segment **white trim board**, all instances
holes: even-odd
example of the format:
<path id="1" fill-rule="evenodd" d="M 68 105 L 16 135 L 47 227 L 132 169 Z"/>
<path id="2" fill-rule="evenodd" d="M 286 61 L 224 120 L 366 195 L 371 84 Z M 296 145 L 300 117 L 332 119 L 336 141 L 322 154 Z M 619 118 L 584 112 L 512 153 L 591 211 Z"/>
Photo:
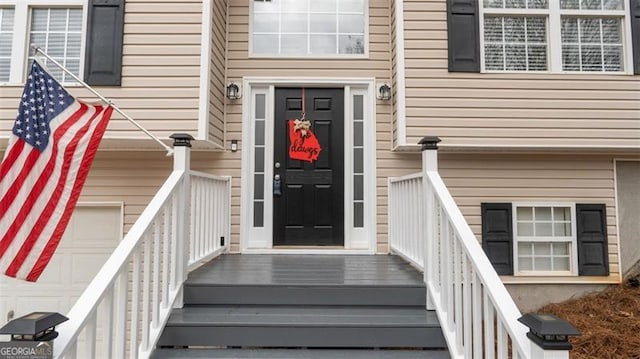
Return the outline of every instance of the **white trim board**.
<path id="1" fill-rule="evenodd" d="M 616 236 L 616 245 L 618 249 L 618 261 L 619 269 L 618 274 L 621 283 L 624 275 L 622 265 L 621 245 L 620 230 L 619 198 L 618 185 L 618 179 L 617 162 L 640 162 L 640 158 L 613 158 L 613 172 L 614 196 L 615 214 Z"/>
<path id="2" fill-rule="evenodd" d="M 202 5 L 201 44 L 200 48 L 201 52 L 200 57 L 200 72 L 199 95 L 198 128 L 197 136 L 199 140 L 209 141 L 208 135 L 209 125 L 210 91 L 211 78 L 210 80 L 211 49 L 211 39 L 212 25 L 213 3 L 209 0 L 203 0 Z"/>
<path id="3" fill-rule="evenodd" d="M 406 85 L 405 76 L 406 78 L 405 67 L 404 26 L 404 0 L 395 0 L 395 21 L 396 27 L 395 31 L 396 43 L 396 82 L 394 85 L 396 88 L 396 120 L 397 140 L 395 146 L 392 143 L 392 147 L 407 146 L 406 127 Z"/>
<path id="4" fill-rule="evenodd" d="M 284 251 L 288 253 L 329 253 L 335 251 L 344 254 L 351 250 L 361 253 L 376 253 L 376 219 L 375 128 L 376 119 L 375 112 L 375 78 L 283 78 L 247 77 L 243 79 L 242 127 L 242 154 L 240 244 L 241 252 L 246 253 Z M 287 86 L 323 88 L 323 87 L 344 88 L 345 142 L 344 162 L 345 166 L 345 197 L 344 201 L 345 213 L 344 249 L 273 249 L 273 204 L 271 192 L 273 173 L 273 137 L 275 88 Z M 369 122 L 371 126 L 364 126 L 364 172 L 364 228 L 353 228 L 353 198 L 352 194 L 353 178 L 353 153 L 352 149 L 353 125 L 352 99 L 353 95 L 362 95 L 364 99 L 364 110 L 365 122 Z M 254 98 L 258 93 L 266 96 L 265 111 L 265 143 L 264 184 L 264 222 L 262 227 L 253 227 L 254 153 L 254 122 L 255 109 Z"/>

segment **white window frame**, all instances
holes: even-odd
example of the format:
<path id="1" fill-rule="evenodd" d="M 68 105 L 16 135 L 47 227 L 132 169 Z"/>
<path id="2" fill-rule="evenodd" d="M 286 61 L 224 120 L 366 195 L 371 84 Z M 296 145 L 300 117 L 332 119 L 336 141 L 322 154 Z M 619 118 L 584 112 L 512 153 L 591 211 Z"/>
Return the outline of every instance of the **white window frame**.
<path id="1" fill-rule="evenodd" d="M 250 4 L 249 13 L 249 21 L 248 48 L 249 58 L 278 58 L 295 59 L 299 58 L 306 59 L 312 59 L 316 58 L 323 59 L 358 59 L 369 58 L 369 0 L 364 0 L 365 4 L 364 9 L 364 53 L 360 54 L 287 54 L 269 53 L 271 54 L 254 53 L 253 48 L 253 37 L 254 1 L 265 1 L 263 0 L 249 0 Z M 310 27 L 310 22 L 306 25 Z"/>
<path id="2" fill-rule="evenodd" d="M 24 83 L 26 76 L 28 62 L 30 27 L 31 21 L 30 16 L 32 8 L 53 8 L 57 7 L 62 8 L 70 8 L 68 7 L 82 8 L 83 15 L 82 20 L 82 34 L 86 34 L 87 20 L 87 4 L 88 0 L 0 0 L 0 7 L 10 8 L 14 8 L 14 27 L 12 43 L 12 57 L 10 65 L 10 72 L 9 81 L 0 83 L 0 85 L 14 85 Z M 82 79 L 84 71 L 85 35 L 81 38 L 79 77 Z"/>
<path id="3" fill-rule="evenodd" d="M 479 12 L 481 72 L 486 73 L 550 73 L 600 75 L 633 74 L 633 58 L 630 11 L 630 0 L 623 0 L 623 10 L 582 10 L 560 9 L 560 0 L 548 0 L 549 9 L 514 9 L 484 8 L 484 0 L 479 0 Z M 547 59 L 548 67 L 547 71 L 486 70 L 485 63 L 484 38 L 484 15 L 499 16 L 545 16 L 547 20 Z M 621 18 L 623 55 L 623 71 L 615 72 L 591 71 L 563 71 L 562 57 L 561 20 L 564 16 L 587 17 L 612 17 Z"/>
<path id="4" fill-rule="evenodd" d="M 569 202 L 514 202 L 512 205 L 512 220 L 513 242 L 513 254 L 514 276 L 578 276 L 578 259 L 577 236 L 576 209 L 576 204 Z M 571 211 L 571 233 L 570 240 L 566 237 L 518 237 L 517 209 L 520 207 L 569 207 Z M 524 271 L 520 270 L 518 256 L 519 242 L 540 242 L 547 243 L 551 242 L 566 243 L 570 243 L 569 248 L 570 271 Z"/>

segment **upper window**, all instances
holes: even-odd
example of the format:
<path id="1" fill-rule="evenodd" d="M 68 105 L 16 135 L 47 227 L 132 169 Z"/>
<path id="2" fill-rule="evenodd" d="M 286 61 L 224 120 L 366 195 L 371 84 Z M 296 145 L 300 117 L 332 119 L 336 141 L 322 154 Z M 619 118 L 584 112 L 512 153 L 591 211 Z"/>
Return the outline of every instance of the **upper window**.
<path id="1" fill-rule="evenodd" d="M 484 0 L 482 9 L 483 23 L 483 51 L 484 70 L 491 71 L 614 72 L 625 72 L 624 38 L 623 31 L 625 20 L 624 0 L 562 0 L 558 1 L 538 0 Z"/>
<path id="2" fill-rule="evenodd" d="M 14 21 L 14 15 L 15 11 L 11 8 L 0 8 L 0 82 L 5 82 L 9 80 L 10 72 L 10 67 L 12 51 L 12 45 Z"/>
<path id="3" fill-rule="evenodd" d="M 255 55 L 312 56 L 366 54 L 367 27 L 367 0 L 324 0 L 320 1 L 306 0 L 253 0 L 252 17 L 251 52 Z"/>
<path id="4" fill-rule="evenodd" d="M 514 204 L 514 235 L 515 273 L 520 274 L 538 274 L 542 272 L 546 274 L 571 274 L 574 270 L 577 261 L 576 248 L 576 238 L 573 224 L 575 223 L 574 206 L 570 205 L 544 205 Z"/>
<path id="5" fill-rule="evenodd" d="M 62 1 L 35 0 L 18 0 L 9 2 L 12 7 L 0 8 L 0 82 L 22 83 L 28 71 L 33 60 L 33 53 L 29 45 L 34 45 L 41 48 L 48 54 L 76 75 L 80 76 L 82 55 L 83 19 L 83 6 L 86 0 L 72 0 L 64 1 L 67 6 L 61 6 Z M 52 75 L 62 82 L 73 82 L 74 80 L 55 65 L 51 64 L 47 67 Z M 52 6 L 46 6 L 50 2 Z"/>
<path id="6" fill-rule="evenodd" d="M 29 43 L 40 47 L 49 55 L 64 66 L 78 77 L 80 69 L 81 43 L 82 27 L 82 10 L 73 8 L 35 8 L 31 10 L 30 41 Z M 48 66 L 49 72 L 56 78 L 64 82 L 74 81 L 71 77 L 56 66 Z M 33 57 L 29 57 L 29 64 L 33 61 Z"/>

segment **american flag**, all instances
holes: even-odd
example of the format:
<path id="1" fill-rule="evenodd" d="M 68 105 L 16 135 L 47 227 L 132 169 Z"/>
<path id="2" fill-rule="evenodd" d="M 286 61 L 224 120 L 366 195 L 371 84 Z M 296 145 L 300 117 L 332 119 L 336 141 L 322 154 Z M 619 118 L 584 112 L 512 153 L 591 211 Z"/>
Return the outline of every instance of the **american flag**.
<path id="1" fill-rule="evenodd" d="M 83 103 L 75 99 L 34 60 L 21 98 L 17 116 L 0 169 L 0 269 L 8 276 L 31 281 L 37 280 L 51 259 L 60 241 L 68 223 L 113 110 L 111 106 L 105 107 Z"/>

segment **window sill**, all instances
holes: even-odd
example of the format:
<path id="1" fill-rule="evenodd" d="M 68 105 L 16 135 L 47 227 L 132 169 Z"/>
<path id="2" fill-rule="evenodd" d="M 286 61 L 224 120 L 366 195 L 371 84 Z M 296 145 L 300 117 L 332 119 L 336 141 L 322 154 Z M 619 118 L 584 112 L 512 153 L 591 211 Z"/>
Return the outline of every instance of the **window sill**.
<path id="1" fill-rule="evenodd" d="M 25 86 L 25 82 L 19 83 L 0 82 L 0 87 L 21 87 L 21 88 Z M 65 88 L 78 88 L 83 87 L 83 85 L 79 83 L 75 82 L 71 83 L 61 83 L 61 85 Z"/>
<path id="2" fill-rule="evenodd" d="M 255 60 L 369 60 L 369 53 L 364 54 L 344 55 L 294 55 L 260 54 L 249 54 L 248 58 Z"/>
<path id="3" fill-rule="evenodd" d="M 617 274 L 613 274 L 608 276 L 499 276 L 504 284 L 618 284 L 622 282 Z"/>
<path id="4" fill-rule="evenodd" d="M 519 75 L 566 75 L 589 76 L 634 76 L 634 73 L 631 71 L 617 72 L 587 72 L 565 71 L 560 71 L 556 72 L 552 71 L 509 71 L 487 70 L 481 70 L 480 73 L 485 74 L 496 74 Z"/>

